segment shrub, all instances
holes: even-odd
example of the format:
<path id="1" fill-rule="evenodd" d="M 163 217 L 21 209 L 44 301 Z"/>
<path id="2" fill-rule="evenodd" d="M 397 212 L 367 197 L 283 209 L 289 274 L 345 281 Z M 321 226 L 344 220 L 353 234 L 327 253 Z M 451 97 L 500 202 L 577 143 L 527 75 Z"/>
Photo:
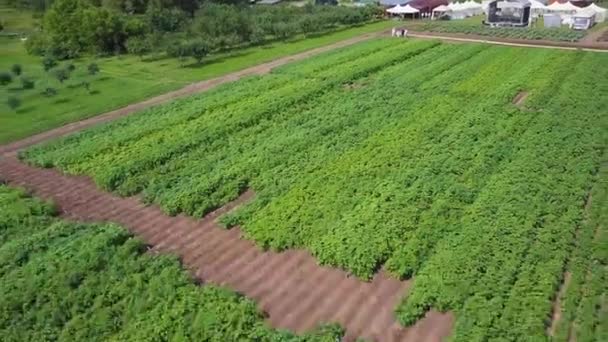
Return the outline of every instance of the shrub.
<path id="1" fill-rule="evenodd" d="M 20 76 L 22 72 L 22 66 L 19 64 L 14 64 L 11 68 L 12 73 L 16 76 Z"/>
<path id="2" fill-rule="evenodd" d="M 57 94 L 57 90 L 55 88 L 51 87 L 47 87 L 42 94 L 48 97 L 51 97 L 56 95 Z"/>
<path id="3" fill-rule="evenodd" d="M 69 79 L 70 75 L 69 70 L 65 68 L 55 70 L 54 77 L 58 80 L 59 80 L 60 83 L 62 83 L 66 80 Z"/>
<path id="4" fill-rule="evenodd" d="M 6 85 L 12 82 L 12 75 L 8 72 L 0 72 L 0 84 L 5 85 Z"/>
<path id="5" fill-rule="evenodd" d="M 19 98 L 12 96 L 7 99 L 7 104 L 12 110 L 16 111 L 17 108 L 21 105 L 21 101 Z"/>
<path id="6" fill-rule="evenodd" d="M 25 76 L 22 76 L 21 79 L 22 88 L 25 89 L 33 89 L 35 86 L 35 81 Z"/>
<path id="7" fill-rule="evenodd" d="M 52 69 L 57 65 L 57 60 L 53 57 L 51 56 L 47 56 L 43 58 L 42 62 L 44 70 L 47 72 Z"/>
<path id="8" fill-rule="evenodd" d="M 100 70 L 97 64 L 95 63 L 90 63 L 87 68 L 88 72 L 90 75 L 94 75 L 98 73 Z"/>

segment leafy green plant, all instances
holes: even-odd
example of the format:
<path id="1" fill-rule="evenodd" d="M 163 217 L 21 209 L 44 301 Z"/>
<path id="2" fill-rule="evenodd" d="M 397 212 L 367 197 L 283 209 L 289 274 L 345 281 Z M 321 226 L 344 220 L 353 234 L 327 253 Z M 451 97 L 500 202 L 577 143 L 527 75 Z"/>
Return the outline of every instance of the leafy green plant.
<path id="1" fill-rule="evenodd" d="M 174 257 L 166 256 L 154 257 L 145 253 L 146 249 L 142 242 L 131 237 L 126 230 L 112 224 L 87 225 L 60 221 L 54 217 L 55 210 L 52 205 L 26 196 L 23 192 L 0 185 L 0 224 L 3 228 L 0 232 L 0 290 L 5 295 L 0 303 L 0 310 L 8 314 L 0 317 L 0 331 L 5 340 L 37 340 L 42 336 L 54 339 L 74 338 L 88 340 L 108 339 L 127 340 L 149 340 L 158 337 L 159 329 L 169 336 L 180 336 L 192 340 L 234 341 L 238 340 L 313 341 L 334 341 L 343 335 L 343 330 L 335 326 L 325 326 L 301 336 L 268 328 L 253 302 L 226 289 L 210 285 L 196 286 Z"/>
<path id="2" fill-rule="evenodd" d="M 16 111 L 21 105 L 21 101 L 18 97 L 12 96 L 11 96 L 7 98 L 7 104 L 10 109 L 14 111 Z"/>
<path id="3" fill-rule="evenodd" d="M 3 85 L 7 85 L 11 83 L 13 78 L 11 74 L 12 73 L 4 72 L 0 72 L 0 84 Z"/>
<path id="4" fill-rule="evenodd" d="M 42 59 L 42 64 L 45 71 L 47 72 L 54 68 L 56 65 L 57 67 L 57 61 L 54 57 L 50 56 L 47 56 Z"/>
<path id="5" fill-rule="evenodd" d="M 89 175 L 101 188 L 126 196 L 140 194 L 145 202 L 158 204 L 169 215 L 181 213 L 199 217 L 239 196 L 248 187 L 257 193 L 253 200 L 221 220 L 229 227 L 239 225 L 246 236 L 266 249 L 306 248 L 323 264 L 342 268 L 361 278 L 369 279 L 382 267 L 398 278 L 414 277 L 414 285 L 396 312 L 403 324 L 413 324 L 431 309 L 455 312 L 454 341 L 497 339 L 545 340 L 547 319 L 582 217 L 584 199 L 595 179 L 605 139 L 604 118 L 608 100 L 608 59 L 602 54 L 579 52 L 386 39 L 362 44 L 276 69 L 267 76 L 239 81 L 200 95 L 175 101 L 76 135 L 27 150 L 20 157 L 34 165 L 56 167 L 67 173 Z M 593 332 L 600 323 L 591 313 L 603 275 L 592 279 L 588 299 L 577 301 L 575 319 Z M 513 105 L 513 100 L 522 90 L 529 94 L 522 105 Z"/>
<path id="6" fill-rule="evenodd" d="M 22 66 L 19 64 L 13 64 L 11 68 L 11 72 L 16 76 L 20 76 L 22 72 Z"/>
<path id="7" fill-rule="evenodd" d="M 95 63 L 91 63 L 87 66 L 87 70 L 90 75 L 95 75 L 100 71 L 99 66 Z"/>
<path id="8" fill-rule="evenodd" d="M 33 89 L 35 86 L 35 81 L 30 78 L 26 76 L 23 76 L 19 79 L 21 80 L 22 88 L 25 89 Z"/>

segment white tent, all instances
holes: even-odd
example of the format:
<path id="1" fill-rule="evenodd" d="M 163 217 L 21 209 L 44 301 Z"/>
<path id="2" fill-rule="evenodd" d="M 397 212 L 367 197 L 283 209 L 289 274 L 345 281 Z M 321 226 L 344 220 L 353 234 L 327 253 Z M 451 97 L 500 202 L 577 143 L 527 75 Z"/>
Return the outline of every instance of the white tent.
<path id="1" fill-rule="evenodd" d="M 467 8 L 470 14 L 475 15 L 479 15 L 483 13 L 483 9 L 481 4 L 474 1 L 472 0 L 470 0 L 464 3 L 464 4 Z"/>
<path id="2" fill-rule="evenodd" d="M 594 23 L 596 12 L 592 9 L 582 9 L 573 14 L 572 17 L 570 27 L 571 28 L 579 30 L 585 30 L 591 27 Z"/>
<path id="3" fill-rule="evenodd" d="M 487 14 L 489 9 L 489 4 L 495 0 L 483 0 L 481 4 L 482 9 L 483 13 Z"/>
<path id="4" fill-rule="evenodd" d="M 409 5 L 403 6 L 398 5 L 396 6 L 388 9 L 387 12 L 393 14 L 415 14 L 420 12 L 418 9 L 414 8 L 408 4 Z"/>
<path id="5" fill-rule="evenodd" d="M 545 9 L 551 12 L 567 14 L 573 14 L 580 9 L 578 7 L 574 5 L 570 2 L 564 3 L 555 2 L 545 7 L 547 8 Z"/>
<path id="6" fill-rule="evenodd" d="M 603 22 L 606 20 L 607 12 L 608 10 L 597 5 L 593 3 L 592 4 L 582 9 L 585 10 L 593 10 L 595 13 L 595 22 Z"/>
<path id="7" fill-rule="evenodd" d="M 451 18 L 454 19 L 463 19 L 470 15 L 468 15 L 468 13 L 467 9 L 465 5 L 457 2 L 453 2 L 448 4 L 448 7 L 451 11 Z"/>
<path id="8" fill-rule="evenodd" d="M 408 4 L 407 5 L 403 7 L 403 13 L 406 14 L 415 14 L 420 12 L 421 11 L 413 7 Z"/>
<path id="9" fill-rule="evenodd" d="M 531 12 L 534 17 L 537 17 L 542 14 L 546 12 L 546 5 L 545 5 L 541 2 L 537 0 L 530 0 L 531 7 Z"/>
<path id="10" fill-rule="evenodd" d="M 437 17 L 440 17 L 446 14 L 448 14 L 452 11 L 448 6 L 444 5 L 440 5 L 432 10 L 432 14 L 431 18 L 433 19 Z"/>

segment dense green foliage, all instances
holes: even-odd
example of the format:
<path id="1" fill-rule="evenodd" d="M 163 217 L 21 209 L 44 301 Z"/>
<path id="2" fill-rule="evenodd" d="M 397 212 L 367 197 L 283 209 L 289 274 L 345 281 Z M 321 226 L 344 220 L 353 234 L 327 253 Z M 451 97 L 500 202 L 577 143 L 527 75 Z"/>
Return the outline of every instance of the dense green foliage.
<path id="1" fill-rule="evenodd" d="M 331 6 L 237 6 L 195 1 L 143 1 L 139 3 L 127 2 L 76 0 L 56 0 L 44 15 L 42 31 L 27 40 L 28 52 L 41 55 L 51 55 L 61 58 L 73 58 L 86 53 L 111 54 L 127 51 L 141 55 L 153 52 L 172 51 L 181 46 L 189 46 L 202 40 L 209 49 L 217 51 L 279 39 L 284 40 L 300 34 L 318 33 L 342 27 L 360 24 L 374 19 L 378 13 L 376 7 L 354 8 Z M 180 49 L 190 53 L 186 56 L 199 59 L 200 54 L 190 49 Z"/>
<path id="2" fill-rule="evenodd" d="M 361 44 L 279 69 L 269 76 L 244 80 L 203 94 L 178 101 L 26 151 L 21 157 L 38 166 L 57 167 L 69 173 L 90 175 L 100 187 L 124 195 L 141 194 L 145 201 L 159 204 L 169 215 L 182 212 L 199 217 L 234 198 L 247 187 L 257 192 L 254 200 L 223 220 L 229 226 L 239 223 L 247 236 L 268 249 L 307 248 L 321 263 L 345 268 L 360 277 L 368 278 L 382 265 L 399 277 L 415 276 L 413 288 L 397 312 L 401 321 L 410 325 L 431 308 L 456 311 L 455 340 L 466 341 L 505 337 L 515 340 L 544 339 L 551 307 L 583 208 L 584 198 L 594 179 L 607 138 L 608 76 L 608 55 L 591 53 L 400 40 L 388 39 Z M 511 102 L 521 90 L 529 94 L 522 107 Z"/>
<path id="3" fill-rule="evenodd" d="M 560 301 L 561 318 L 558 323 L 555 335 L 557 341 L 608 341 L 608 335 L 608 265 L 608 204 L 608 160 L 604 159 L 602 167 L 597 177 L 598 181 L 592 190 L 589 197 L 584 220 L 578 228 L 575 244 L 566 271 L 565 277 L 569 277 L 565 284 L 566 288 Z"/>
<path id="4" fill-rule="evenodd" d="M 111 224 L 89 225 L 63 222 L 53 217 L 53 207 L 36 199 L 29 198 L 19 191 L 0 185 L 0 299 L 0 335 L 3 341 L 182 341 L 334 341 L 341 336 L 341 330 L 334 326 L 324 327 L 304 336 L 296 336 L 287 332 L 271 330 L 265 324 L 254 303 L 225 289 L 209 285 L 197 286 L 182 269 L 174 257 L 145 255 L 146 247 L 139 241 L 131 237 L 126 230 Z"/>
<path id="5" fill-rule="evenodd" d="M 180 61 L 170 58 L 163 58 L 142 60 L 137 56 L 123 55 L 93 60 L 89 58 L 75 60 L 76 69 L 62 86 L 50 72 L 46 72 L 40 57 L 28 55 L 23 47 L 23 43 L 16 39 L 1 39 L 3 53 L 0 57 L 0 75 L 15 63 L 23 65 L 24 73 L 36 82 L 35 89 L 21 90 L 20 81 L 8 73 L 14 80 L 6 86 L 0 86 L 0 116 L 0 143 L 4 143 L 53 128 L 64 124 L 128 105 L 165 92 L 179 88 L 191 83 L 223 75 L 282 57 L 333 43 L 367 33 L 380 31 L 389 27 L 392 23 L 382 21 L 312 37 L 286 42 L 275 42 L 262 46 L 251 47 L 207 56 L 202 64 L 182 66 Z M 8 107 L 6 98 L 17 94 L 24 104 L 16 113 Z M 52 63 L 47 66 L 58 67 L 57 59 L 43 59 Z M 84 82 L 90 82 L 90 92 L 80 85 Z M 88 68 L 92 61 L 98 68 Z M 47 88 L 55 91 L 47 92 Z"/>
<path id="6" fill-rule="evenodd" d="M 587 34 L 586 31 L 574 30 L 563 28 L 551 28 L 533 27 L 527 28 L 505 27 L 489 27 L 477 22 L 473 23 L 469 22 L 463 23 L 451 21 L 429 21 L 413 25 L 412 29 L 419 31 L 442 33 L 460 33 L 494 37 L 516 39 L 540 40 L 563 41 L 577 41 L 583 38 Z"/>

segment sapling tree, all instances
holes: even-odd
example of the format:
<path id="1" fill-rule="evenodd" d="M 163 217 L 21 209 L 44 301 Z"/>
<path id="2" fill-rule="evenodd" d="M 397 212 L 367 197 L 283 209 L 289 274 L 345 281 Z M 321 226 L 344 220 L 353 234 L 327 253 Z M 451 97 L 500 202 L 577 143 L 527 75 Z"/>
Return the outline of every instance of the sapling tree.
<path id="1" fill-rule="evenodd" d="M 16 111 L 21 104 L 21 100 L 18 98 L 14 96 L 10 96 L 12 97 L 8 97 L 7 101 L 7 105 L 14 111 Z"/>

